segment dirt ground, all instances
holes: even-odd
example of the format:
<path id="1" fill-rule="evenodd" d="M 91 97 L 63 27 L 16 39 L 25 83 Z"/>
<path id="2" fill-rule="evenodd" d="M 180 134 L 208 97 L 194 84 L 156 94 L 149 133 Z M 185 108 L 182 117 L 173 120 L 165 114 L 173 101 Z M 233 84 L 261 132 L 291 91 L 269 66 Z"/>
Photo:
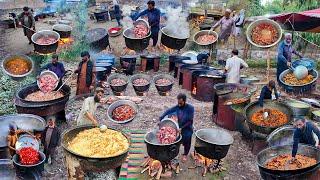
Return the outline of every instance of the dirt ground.
<path id="1" fill-rule="evenodd" d="M 104 123 L 108 126 L 111 126 L 121 130 L 124 129 L 138 129 L 151 130 L 156 124 L 161 113 L 170 107 L 176 105 L 176 97 L 178 93 L 185 93 L 188 97 L 187 101 L 195 107 L 195 112 L 194 125 L 195 129 L 208 128 L 216 126 L 212 119 L 212 102 L 201 102 L 192 98 L 189 92 L 180 88 L 177 81 L 176 81 L 172 91 L 169 96 L 159 96 L 154 85 L 152 85 L 146 97 L 142 97 L 143 101 L 139 106 L 139 114 L 132 122 L 122 125 L 114 124 L 107 120 L 105 111 L 99 111 L 98 117 L 100 121 Z M 252 154 L 251 149 L 251 142 L 242 139 L 240 132 L 230 131 L 234 139 L 234 142 L 230 148 L 228 154 L 224 160 L 227 171 L 224 172 L 217 175 L 212 175 L 208 174 L 207 177 L 202 177 L 200 169 L 191 170 L 187 168 L 192 166 L 192 160 L 189 158 L 187 162 L 182 164 L 182 170 L 180 174 L 173 179 L 180 180 L 188 179 L 193 180 L 221 179 L 230 180 L 236 180 L 241 179 L 256 180 L 260 179 L 259 172 L 255 159 L 255 155 Z M 5 30 L 5 46 L 0 46 L 4 51 L 0 51 L 7 54 L 28 54 L 33 51 L 33 45 L 28 45 L 27 39 L 23 34 L 22 29 L 11 30 Z M 64 162 L 64 156 L 62 147 L 60 146 L 57 150 L 57 161 L 52 165 L 46 165 L 46 169 L 42 179 L 53 179 L 51 180 L 62 179 L 67 179 L 67 174 Z M 113 48 L 114 54 L 119 55 L 125 46 L 123 37 L 121 36 L 114 38 L 110 38 L 111 47 Z M 115 26 L 116 22 L 98 23 L 89 20 L 89 29 L 100 27 L 105 28 Z M 244 74 L 254 74 L 264 80 L 265 71 L 257 69 L 248 69 L 243 71 Z M 51 25 L 44 22 L 48 20 L 47 18 L 36 23 L 37 30 L 47 29 L 51 29 Z M 59 128 L 62 132 L 70 127 L 74 122 L 59 122 Z M 127 87 L 126 95 L 131 96 L 136 96 L 131 85 Z M 161 72 L 167 72 L 167 63 L 161 67 Z M 67 68 L 73 69 L 76 64 L 66 64 Z M 74 88 L 75 82 L 75 78 L 73 78 L 69 84 Z M 152 76 L 154 72 L 147 72 Z M 144 176 L 142 179 L 148 179 Z M 274 71 L 271 72 L 274 76 Z M 111 93 L 110 89 L 107 90 Z M 74 106 L 80 106 L 78 104 Z"/>

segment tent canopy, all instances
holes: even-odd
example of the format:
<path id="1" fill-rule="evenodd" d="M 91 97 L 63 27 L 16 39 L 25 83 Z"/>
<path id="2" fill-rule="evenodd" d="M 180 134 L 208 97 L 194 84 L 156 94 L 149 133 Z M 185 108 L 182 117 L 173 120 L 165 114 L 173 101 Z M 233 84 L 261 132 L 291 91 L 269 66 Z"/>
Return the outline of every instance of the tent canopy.
<path id="1" fill-rule="evenodd" d="M 285 29 L 298 31 L 309 32 L 320 33 L 320 8 L 318 9 L 311 10 L 295 13 L 286 13 L 273 16 L 269 18 L 272 19 L 276 21 L 281 24 L 283 24 Z"/>

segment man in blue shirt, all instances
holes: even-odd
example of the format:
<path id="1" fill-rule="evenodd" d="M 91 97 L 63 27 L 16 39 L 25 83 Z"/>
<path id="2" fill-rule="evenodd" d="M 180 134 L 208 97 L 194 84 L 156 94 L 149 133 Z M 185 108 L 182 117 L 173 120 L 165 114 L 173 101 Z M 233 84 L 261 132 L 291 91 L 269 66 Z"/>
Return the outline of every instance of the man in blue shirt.
<path id="1" fill-rule="evenodd" d="M 296 128 L 294 132 L 293 140 L 294 140 L 292 152 L 292 156 L 294 159 L 297 153 L 299 143 L 302 143 L 314 146 L 316 145 L 316 142 L 313 135 L 314 132 L 317 136 L 320 141 L 320 132 L 318 128 L 311 122 L 305 122 L 307 121 L 303 118 L 299 118 L 295 120 L 295 124 L 294 122 Z M 320 145 L 318 145 L 318 148 L 320 148 Z"/>
<path id="2" fill-rule="evenodd" d="M 60 62 L 58 62 L 58 55 L 54 54 L 52 55 L 52 59 L 51 63 L 46 64 L 42 69 L 43 70 L 49 70 L 53 72 L 57 75 L 60 80 L 61 80 L 64 75 L 65 75 L 65 70 L 64 65 Z"/>
<path id="3" fill-rule="evenodd" d="M 181 135 L 182 135 L 182 143 L 184 147 L 184 152 L 183 154 L 182 161 L 186 161 L 187 160 L 187 156 L 190 150 L 193 131 L 193 129 L 194 107 L 191 105 L 186 103 L 186 95 L 184 94 L 179 94 L 177 97 L 178 103 L 179 104 L 169 109 L 162 114 L 160 118 L 160 122 L 165 116 L 169 115 L 176 114 L 178 121 L 179 126 Z"/>
<path id="4" fill-rule="evenodd" d="M 264 107 L 263 106 L 264 99 L 272 99 L 272 92 L 274 89 L 274 93 L 277 100 L 279 97 L 275 84 L 275 81 L 274 80 L 270 80 L 272 81 L 268 81 L 270 82 L 262 88 L 259 99 L 259 103 L 260 107 Z"/>
<path id="5" fill-rule="evenodd" d="M 155 2 L 152 0 L 150 1 L 148 1 L 148 9 L 145 10 L 138 14 L 133 20 L 137 20 L 139 17 L 144 16 L 146 15 L 148 18 L 148 22 L 151 28 L 151 37 L 153 41 L 153 47 L 155 47 L 158 41 L 158 36 L 160 28 L 160 10 L 156 8 L 155 7 Z"/>
<path id="6" fill-rule="evenodd" d="M 277 80 L 279 83 L 279 77 L 282 72 L 288 69 L 291 65 L 292 58 L 292 54 L 294 54 L 302 58 L 302 57 L 292 46 L 292 36 L 290 33 L 286 33 L 285 36 L 285 40 L 279 44 L 278 50 L 277 61 Z"/>

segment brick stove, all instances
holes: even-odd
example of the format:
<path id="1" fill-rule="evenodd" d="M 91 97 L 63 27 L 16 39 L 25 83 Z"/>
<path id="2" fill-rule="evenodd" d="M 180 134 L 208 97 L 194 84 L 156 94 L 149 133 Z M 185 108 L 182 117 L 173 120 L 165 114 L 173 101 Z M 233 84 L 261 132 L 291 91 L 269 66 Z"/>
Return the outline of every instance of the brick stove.
<path id="1" fill-rule="evenodd" d="M 198 64 L 194 65 L 185 65 L 181 66 L 181 68 L 179 78 L 179 85 L 182 85 L 182 88 L 187 90 L 190 91 L 192 90 L 192 73 L 197 70 L 209 70 L 214 68 L 212 67 L 206 66 Z"/>
<path id="2" fill-rule="evenodd" d="M 200 101 L 208 102 L 213 101 L 214 97 L 214 88 L 213 88 L 215 84 L 225 82 L 225 77 L 220 75 L 220 73 L 216 70 L 196 70 L 192 72 L 192 91 L 191 93 L 192 97 Z"/>
<path id="3" fill-rule="evenodd" d="M 175 64 L 181 62 L 183 61 L 181 60 L 190 60 L 190 57 L 187 57 L 176 54 L 174 55 L 175 54 L 169 56 L 169 67 L 168 71 L 171 72 L 175 70 Z"/>
<path id="4" fill-rule="evenodd" d="M 133 73 L 135 70 L 137 56 L 133 55 L 123 55 L 125 56 L 120 56 L 120 63 L 122 68 L 123 68 L 126 75 L 133 75 Z"/>
<path id="5" fill-rule="evenodd" d="M 154 73 L 155 72 L 159 71 L 160 61 L 160 56 L 154 55 L 141 55 L 140 58 L 141 58 L 141 62 L 140 71 L 145 72 L 149 70 L 153 69 Z"/>

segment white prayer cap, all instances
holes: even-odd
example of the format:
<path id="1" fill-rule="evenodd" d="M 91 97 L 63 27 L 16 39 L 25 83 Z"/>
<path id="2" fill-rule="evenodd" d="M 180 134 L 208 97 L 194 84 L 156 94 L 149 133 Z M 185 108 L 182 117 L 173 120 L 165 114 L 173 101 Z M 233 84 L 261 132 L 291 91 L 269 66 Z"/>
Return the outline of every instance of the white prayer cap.
<path id="1" fill-rule="evenodd" d="M 283 36 L 288 37 L 292 37 L 292 34 L 290 33 L 285 33 L 285 35 Z"/>
<path id="2" fill-rule="evenodd" d="M 225 12 L 227 12 L 231 13 L 232 11 L 230 9 L 226 9 Z"/>

